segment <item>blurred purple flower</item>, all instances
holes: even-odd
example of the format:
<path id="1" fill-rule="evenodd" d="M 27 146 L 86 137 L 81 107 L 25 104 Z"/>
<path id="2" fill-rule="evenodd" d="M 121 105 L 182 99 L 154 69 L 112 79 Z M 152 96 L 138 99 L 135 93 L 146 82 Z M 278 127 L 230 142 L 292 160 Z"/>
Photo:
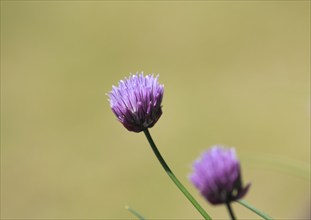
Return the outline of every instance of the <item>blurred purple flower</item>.
<path id="1" fill-rule="evenodd" d="M 120 122 L 130 131 L 136 132 L 140 132 L 144 130 L 153 126 L 158 120 L 162 114 L 162 108 L 161 104 L 164 92 L 164 86 L 158 83 L 158 74 L 155 78 L 152 74 L 144 76 L 142 72 L 141 74 L 136 73 L 135 75 L 131 75 L 123 81 L 123 80 L 120 81 L 118 87 L 113 86 L 112 91 L 108 93 L 110 105 L 112 110 L 117 117 Z"/>
<path id="2" fill-rule="evenodd" d="M 240 166 L 239 162 L 236 156 L 235 150 L 234 148 L 226 149 L 224 147 L 216 145 L 207 151 L 203 153 L 199 159 L 194 163 L 193 168 L 193 173 L 189 176 L 190 180 L 205 198 L 211 203 L 215 205 L 217 204 L 228 203 L 239 199 L 243 197 L 247 192 L 249 188 L 250 184 L 243 188 L 242 186 Z"/>

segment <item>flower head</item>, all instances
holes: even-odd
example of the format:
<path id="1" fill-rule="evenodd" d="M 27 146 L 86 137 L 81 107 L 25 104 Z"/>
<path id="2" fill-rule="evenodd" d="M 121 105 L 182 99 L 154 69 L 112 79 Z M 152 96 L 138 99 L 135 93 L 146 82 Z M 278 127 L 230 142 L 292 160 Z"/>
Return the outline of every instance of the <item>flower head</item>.
<path id="1" fill-rule="evenodd" d="M 153 126 L 158 120 L 162 114 L 162 108 L 161 104 L 163 96 L 164 90 L 164 86 L 158 83 L 158 74 L 155 78 L 152 74 L 144 76 L 143 73 L 139 74 L 132 75 L 120 81 L 118 87 L 113 86 L 112 91 L 108 93 L 110 105 L 112 110 L 119 120 L 129 131 L 140 132 L 144 130 Z"/>
<path id="2" fill-rule="evenodd" d="M 203 153 L 199 159 L 194 163 L 193 168 L 193 172 L 190 176 L 190 180 L 200 192 L 210 203 L 215 204 L 229 203 L 230 202 L 241 198 L 245 195 L 249 188 L 250 184 L 243 188 L 242 186 L 240 166 L 239 162 L 236 156 L 235 150 L 234 148 L 226 149 L 224 147 L 216 145 L 207 151 Z"/>

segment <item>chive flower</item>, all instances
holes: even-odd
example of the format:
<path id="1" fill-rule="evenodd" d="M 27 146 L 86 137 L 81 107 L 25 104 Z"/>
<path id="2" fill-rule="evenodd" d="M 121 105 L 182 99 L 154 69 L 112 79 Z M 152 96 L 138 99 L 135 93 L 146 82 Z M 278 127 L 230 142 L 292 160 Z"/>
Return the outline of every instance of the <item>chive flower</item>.
<path id="1" fill-rule="evenodd" d="M 113 112 L 121 123 L 130 131 L 136 132 L 140 132 L 152 127 L 158 120 L 162 114 L 162 108 L 161 103 L 163 98 L 164 90 L 164 85 L 158 84 L 158 74 L 155 78 L 153 74 L 146 75 L 145 77 L 143 73 L 139 74 L 130 75 L 130 76 L 124 80 L 120 80 L 118 87 L 114 86 L 112 87 L 112 91 L 108 93 L 110 105 Z"/>
<path id="2" fill-rule="evenodd" d="M 236 156 L 235 149 L 231 148 L 227 149 L 221 146 L 216 145 L 211 148 L 202 154 L 200 158 L 194 163 L 193 168 L 193 172 L 189 178 L 193 184 L 200 192 L 204 198 L 214 205 L 219 204 L 228 204 L 232 201 L 238 200 L 244 196 L 247 192 L 249 188 L 250 184 L 245 187 L 242 186 L 241 174 L 239 161 Z"/>

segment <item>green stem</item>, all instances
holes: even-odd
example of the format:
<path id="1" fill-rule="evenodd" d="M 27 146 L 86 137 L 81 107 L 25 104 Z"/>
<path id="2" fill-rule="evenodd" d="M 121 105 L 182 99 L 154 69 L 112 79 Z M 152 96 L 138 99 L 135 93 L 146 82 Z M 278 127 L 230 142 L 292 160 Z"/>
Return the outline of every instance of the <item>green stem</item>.
<path id="1" fill-rule="evenodd" d="M 227 208 L 232 220 L 236 220 L 236 218 L 235 217 L 230 203 L 228 203 L 230 202 L 226 203 Z"/>
<path id="2" fill-rule="evenodd" d="M 265 214 L 249 204 L 246 201 L 242 200 L 238 200 L 237 202 L 243 206 L 249 209 L 266 220 L 274 220 L 271 217 Z"/>
<path id="3" fill-rule="evenodd" d="M 146 220 L 142 215 L 130 207 L 128 206 L 125 207 L 125 208 L 139 219 L 142 220 Z"/>
<path id="4" fill-rule="evenodd" d="M 154 153 L 164 169 L 168 175 L 180 190 L 194 206 L 199 212 L 206 220 L 211 220 L 211 218 L 199 204 L 187 190 L 181 183 L 173 173 L 161 155 L 156 146 L 150 134 L 148 129 L 144 130 L 145 135 Z"/>

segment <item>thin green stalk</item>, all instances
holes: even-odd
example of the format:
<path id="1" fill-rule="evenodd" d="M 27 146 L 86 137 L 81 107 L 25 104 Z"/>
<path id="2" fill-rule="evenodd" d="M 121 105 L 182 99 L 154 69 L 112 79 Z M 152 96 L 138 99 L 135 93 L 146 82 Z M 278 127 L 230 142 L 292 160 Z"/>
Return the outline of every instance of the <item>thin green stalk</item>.
<path id="1" fill-rule="evenodd" d="M 194 198 L 181 183 L 173 173 L 161 155 L 156 146 L 150 134 L 148 129 L 147 129 L 143 131 L 154 153 L 161 164 L 165 171 L 175 184 L 180 190 L 194 206 L 199 212 L 206 220 L 211 220 L 211 218 L 199 204 Z"/>
<path id="2" fill-rule="evenodd" d="M 262 212 L 256 208 L 247 203 L 246 201 L 242 200 L 238 200 L 237 202 L 243 206 L 247 208 L 252 211 L 266 220 L 273 220 L 273 218 L 272 218 L 266 214 Z"/>
<path id="3" fill-rule="evenodd" d="M 229 213 L 232 220 L 236 220 L 235 216 L 233 212 L 233 210 L 230 203 L 228 202 L 227 201 L 226 206 L 227 208 Z"/>
<path id="4" fill-rule="evenodd" d="M 146 220 L 142 215 L 130 207 L 128 206 L 125 207 L 125 208 L 139 219 L 142 220 Z"/>

